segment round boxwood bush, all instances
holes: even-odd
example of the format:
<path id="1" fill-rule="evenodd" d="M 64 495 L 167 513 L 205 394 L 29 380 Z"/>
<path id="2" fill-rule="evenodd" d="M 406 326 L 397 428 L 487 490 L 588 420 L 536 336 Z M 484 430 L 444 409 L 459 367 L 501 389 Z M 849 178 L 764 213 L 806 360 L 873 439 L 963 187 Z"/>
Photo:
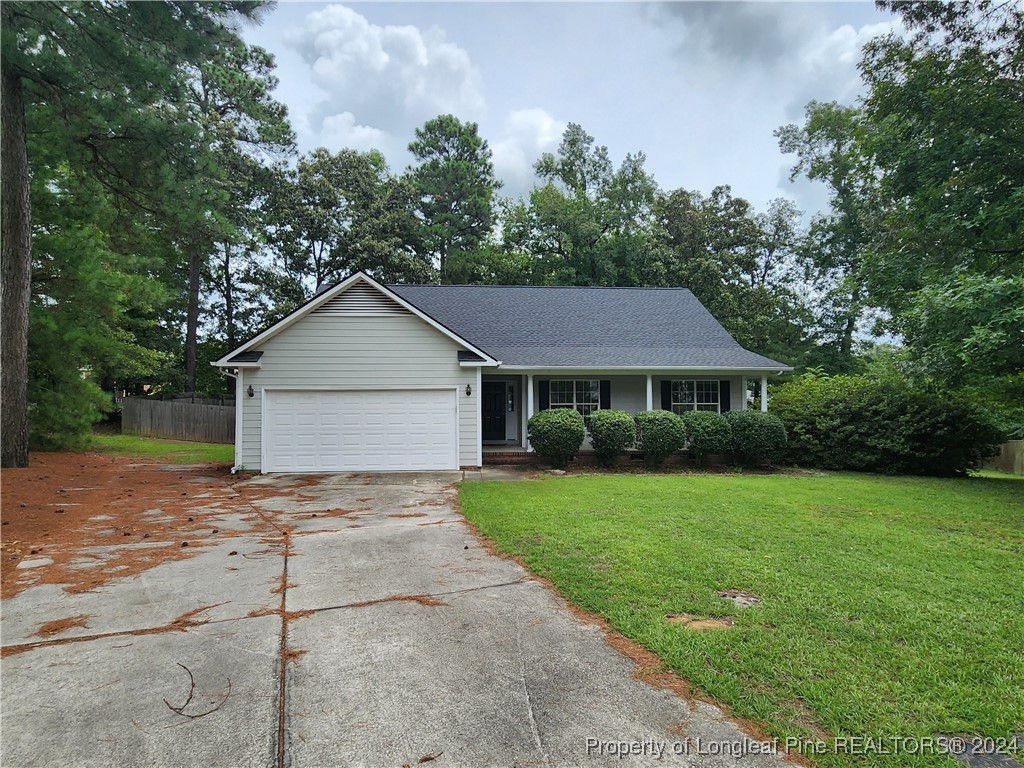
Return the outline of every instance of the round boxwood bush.
<path id="1" fill-rule="evenodd" d="M 684 447 L 686 435 L 682 420 L 673 412 L 665 410 L 655 410 L 636 413 L 635 420 L 637 431 L 637 445 L 644 454 L 645 461 L 648 465 L 657 467 L 663 463 L 666 457 Z"/>
<path id="2" fill-rule="evenodd" d="M 535 451 L 550 462 L 556 468 L 564 469 L 579 451 L 585 436 L 585 427 L 583 418 L 576 410 L 567 408 L 556 408 L 541 411 L 528 420 L 528 438 Z"/>
<path id="3" fill-rule="evenodd" d="M 691 455 L 699 464 L 703 464 L 708 455 L 726 453 L 731 450 L 732 432 L 729 422 L 723 415 L 712 411 L 701 411 L 689 411 L 681 415 L 686 431 L 687 447 Z"/>
<path id="4" fill-rule="evenodd" d="M 787 444 L 787 433 L 782 421 L 774 414 L 757 411 L 730 411 L 726 415 L 732 434 L 731 448 L 735 459 L 740 463 L 751 465 L 763 460 L 772 461 L 779 460 L 784 454 Z"/>
<path id="5" fill-rule="evenodd" d="M 595 454 L 601 463 L 606 466 L 610 466 L 614 464 L 616 458 L 636 443 L 636 426 L 632 416 L 626 412 L 615 410 L 598 410 L 590 415 L 587 427 Z"/>

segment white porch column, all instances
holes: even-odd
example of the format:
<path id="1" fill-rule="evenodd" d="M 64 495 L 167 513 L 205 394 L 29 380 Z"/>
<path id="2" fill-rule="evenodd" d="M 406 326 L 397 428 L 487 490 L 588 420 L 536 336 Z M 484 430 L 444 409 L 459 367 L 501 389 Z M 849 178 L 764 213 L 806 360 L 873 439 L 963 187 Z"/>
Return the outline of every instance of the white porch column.
<path id="1" fill-rule="evenodd" d="M 768 412 L 768 379 L 766 375 L 761 376 L 761 412 Z"/>
<path id="2" fill-rule="evenodd" d="M 527 404 L 526 413 L 526 417 L 527 423 L 534 414 L 534 386 L 532 374 L 527 374 L 526 379 L 527 396 L 526 400 Z M 528 437 L 528 433 L 524 431 L 524 444 L 527 450 L 532 452 L 532 447 L 529 442 Z"/>
<path id="3" fill-rule="evenodd" d="M 646 374 L 646 410 L 649 411 L 653 410 L 653 378 L 652 374 Z"/>

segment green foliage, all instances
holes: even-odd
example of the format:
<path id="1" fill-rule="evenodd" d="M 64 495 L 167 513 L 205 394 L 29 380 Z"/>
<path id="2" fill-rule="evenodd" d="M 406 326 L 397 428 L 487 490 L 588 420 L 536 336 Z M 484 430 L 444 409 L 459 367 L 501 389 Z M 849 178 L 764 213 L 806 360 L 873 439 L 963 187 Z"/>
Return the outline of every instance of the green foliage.
<path id="1" fill-rule="evenodd" d="M 786 125 L 775 132 L 783 152 L 796 154 L 798 158 L 790 176 L 791 180 L 802 174 L 810 179 L 824 183 L 829 191 L 831 211 L 813 217 L 809 232 L 798 250 L 798 262 L 818 295 L 815 305 L 815 321 L 824 344 L 835 349 L 841 360 L 850 360 L 853 350 L 854 337 L 868 309 L 865 260 L 877 232 L 877 181 L 860 140 L 865 130 L 862 117 L 856 108 L 813 101 L 807 105 L 805 126 Z"/>
<path id="2" fill-rule="evenodd" d="M 815 219 L 801 259 L 821 299 L 818 320 L 825 339 L 835 339 L 848 356 L 858 324 L 873 316 L 875 329 L 904 337 L 916 376 L 956 383 L 983 383 L 993 376 L 1013 375 L 1022 371 L 1021 261 L 1024 256 L 1024 177 L 1018 138 L 1024 131 L 1024 107 L 1019 76 L 1024 67 L 1024 12 L 1018 4 L 982 0 L 960 3 L 913 3 L 884 0 L 878 4 L 900 15 L 904 31 L 874 38 L 864 46 L 860 69 L 867 91 L 856 107 L 810 102 L 804 127 L 786 126 L 777 131 L 782 149 L 799 157 L 793 172 L 828 184 L 832 211 Z"/>
<path id="3" fill-rule="evenodd" d="M 511 208 L 505 240 L 509 249 L 524 249 L 533 254 L 547 283 L 569 285 L 603 286 L 663 284 L 663 278 L 656 264 L 650 262 L 649 226 L 656 184 L 644 166 L 646 159 L 643 153 L 627 154 L 617 170 L 610 160 L 607 147 L 601 146 L 577 124 L 569 123 L 556 154 L 544 153 L 533 168 L 543 183 L 531 192 L 529 204 Z"/>
<path id="4" fill-rule="evenodd" d="M 494 175 L 491 151 L 486 141 L 479 136 L 477 123 L 464 123 L 449 113 L 430 120 L 416 130 L 415 139 L 408 148 L 418 164 L 409 171 L 408 178 L 415 195 L 417 209 L 422 220 L 422 247 L 425 254 L 435 260 L 442 282 L 448 282 L 448 259 L 477 249 L 490 233 L 495 222 L 493 203 L 494 195 L 501 185 Z"/>
<path id="5" fill-rule="evenodd" d="M 617 458 L 636 443 L 636 424 L 632 416 L 625 411 L 609 410 L 598 410 L 590 415 L 587 426 L 593 448 L 600 462 L 606 466 L 612 466 Z"/>
<path id="6" fill-rule="evenodd" d="M 583 418 L 575 409 L 555 408 L 539 412 L 528 420 L 528 438 L 535 451 L 552 463 L 555 468 L 565 468 L 575 457 L 579 451 L 585 436 L 585 426 Z"/>
<path id="7" fill-rule="evenodd" d="M 767 213 L 757 214 L 747 200 L 733 196 L 729 186 L 719 186 L 707 196 L 681 189 L 657 195 L 653 207 L 652 241 L 662 285 L 687 287 L 742 345 L 788 362 L 795 362 L 812 347 L 807 330 L 810 314 L 798 291 L 793 268 L 801 236 L 798 212 L 790 201 L 772 200 Z"/>
<path id="8" fill-rule="evenodd" d="M 643 452 L 645 461 L 649 466 L 656 467 L 660 466 L 668 456 L 684 448 L 686 439 L 685 427 L 679 416 L 668 410 L 639 411 L 634 417 L 637 431 L 637 447 Z"/>
<path id="9" fill-rule="evenodd" d="M 752 410 L 727 412 L 725 416 L 731 431 L 731 449 L 735 459 L 739 462 L 748 465 L 752 465 L 762 461 L 774 462 L 782 458 L 787 444 L 787 431 L 781 419 L 775 414 Z"/>
<path id="10" fill-rule="evenodd" d="M 987 412 L 962 393 L 913 389 L 899 379 L 873 380 L 863 376 L 802 376 L 778 388 L 771 400 L 772 412 L 783 420 L 791 436 L 787 457 L 794 463 L 825 468 L 905 474 L 945 476 L 965 473 L 994 452 L 1002 437 L 998 426 Z"/>
<path id="11" fill-rule="evenodd" d="M 88 378 L 89 372 L 70 367 L 58 354 L 49 359 L 36 354 L 30 361 L 29 443 L 32 449 L 53 450 L 76 449 L 86 446 L 91 428 L 113 409 L 112 397 L 103 391 L 96 383 Z M 37 331 L 37 338 L 47 336 Z"/>
<path id="12" fill-rule="evenodd" d="M 196 3 L 171 1 L 143 3 L 4 3 L 2 45 L 4 77 L 17 79 L 24 89 L 28 152 L 31 166 L 32 252 L 15 254 L 32 266 L 28 372 L 31 435 L 35 445 L 66 446 L 80 444 L 87 428 L 110 404 L 105 392 L 182 378 L 171 366 L 181 357 L 183 325 L 193 351 L 199 320 L 201 277 L 207 258 L 220 246 L 239 248 L 250 202 L 240 192 L 251 177 L 234 173 L 249 164 L 236 162 L 242 154 L 287 151 L 292 140 L 283 105 L 271 99 L 273 59 L 266 51 L 245 45 L 237 31 L 241 22 L 259 20 L 265 2 Z M 4 131 L 5 150 L 19 137 Z"/>
<path id="13" fill-rule="evenodd" d="M 393 177 L 382 154 L 376 151 L 364 152 L 348 149 L 333 153 L 321 147 L 300 158 L 296 170 L 281 173 L 270 203 L 279 224 L 273 241 L 283 258 L 283 272 L 301 283 L 303 277 L 310 276 L 316 286 L 337 282 L 353 272 L 360 270 L 387 282 L 428 282 L 437 275 L 427 260 L 416 255 L 412 245 L 417 224 L 413 211 L 413 190 L 407 181 Z"/>
<path id="14" fill-rule="evenodd" d="M 914 303 L 904 314 L 904 327 L 911 356 L 929 373 L 946 381 L 958 382 L 971 378 L 977 379 L 975 371 L 983 371 L 992 376 L 1007 376 L 1024 371 L 1024 274 L 1005 277 L 972 274 L 955 277 L 933 283 L 920 291 Z"/>
<path id="15" fill-rule="evenodd" d="M 711 455 L 727 453 L 732 449 L 732 431 L 729 422 L 724 415 L 716 412 L 695 410 L 685 412 L 681 416 L 685 429 L 687 445 L 690 455 L 696 459 L 699 464 L 703 464 L 706 458 Z"/>

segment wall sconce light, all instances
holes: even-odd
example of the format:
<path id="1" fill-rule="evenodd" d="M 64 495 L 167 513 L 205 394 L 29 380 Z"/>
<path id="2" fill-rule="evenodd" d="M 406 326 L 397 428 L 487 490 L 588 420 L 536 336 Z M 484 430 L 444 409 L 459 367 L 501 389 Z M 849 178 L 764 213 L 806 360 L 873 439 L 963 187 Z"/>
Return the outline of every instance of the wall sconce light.
<path id="1" fill-rule="evenodd" d="M 472 395 L 472 388 L 470 384 L 467 384 L 466 387 L 465 392 L 467 397 Z"/>
<path id="2" fill-rule="evenodd" d="M 247 390 L 247 394 L 250 398 L 254 397 L 254 390 L 252 386 L 250 385 Z"/>

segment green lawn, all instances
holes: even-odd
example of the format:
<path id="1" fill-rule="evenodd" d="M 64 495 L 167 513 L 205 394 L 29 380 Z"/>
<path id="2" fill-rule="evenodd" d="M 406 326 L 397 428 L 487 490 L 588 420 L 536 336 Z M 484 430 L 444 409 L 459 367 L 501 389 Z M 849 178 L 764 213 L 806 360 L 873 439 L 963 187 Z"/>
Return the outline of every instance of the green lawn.
<path id="1" fill-rule="evenodd" d="M 147 458 L 168 463 L 234 463 L 234 446 L 230 444 L 217 444 L 179 441 L 123 435 L 94 434 L 91 439 L 91 449 L 120 456 Z"/>
<path id="2" fill-rule="evenodd" d="M 674 670 L 742 716 L 761 722 L 775 736 L 811 737 L 817 729 L 832 736 L 911 737 L 947 733 L 968 733 L 1005 738 L 1024 731 L 1024 485 L 1012 478 L 924 479 L 848 474 L 819 476 L 678 474 L 573 476 L 512 483 L 464 483 L 460 491 L 464 514 L 504 551 L 522 557 L 534 572 L 551 580 L 566 598 L 605 617 L 616 629 L 654 651 Z M 957 765 L 948 757 L 829 754 L 815 758 L 817 765 Z M 700 633 L 666 621 L 666 613 L 735 617 L 736 627 Z M 764 598 L 762 603 L 744 610 L 714 595 L 724 589 L 746 589 Z"/>

